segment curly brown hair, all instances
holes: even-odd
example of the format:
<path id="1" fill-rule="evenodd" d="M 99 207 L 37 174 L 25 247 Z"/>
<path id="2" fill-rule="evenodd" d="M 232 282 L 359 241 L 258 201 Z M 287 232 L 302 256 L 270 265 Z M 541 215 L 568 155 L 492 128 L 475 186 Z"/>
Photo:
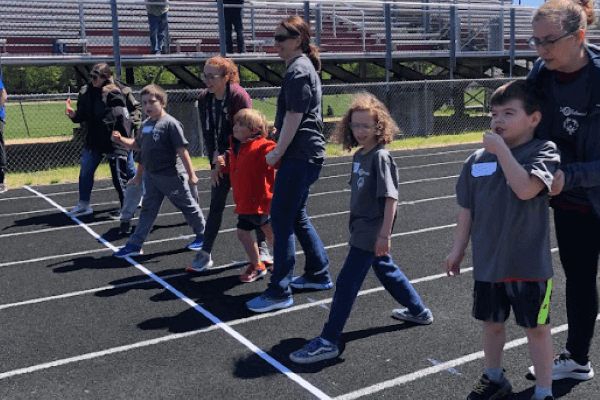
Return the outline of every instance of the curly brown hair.
<path id="1" fill-rule="evenodd" d="M 353 112 L 358 111 L 366 111 L 370 113 L 376 125 L 378 142 L 382 144 L 387 144 L 393 141 L 394 137 L 401 131 L 398 126 L 391 116 L 385 105 L 376 97 L 369 93 L 360 93 L 355 96 L 346 113 L 341 120 L 337 123 L 332 136 L 335 143 L 342 144 L 344 149 L 349 151 L 354 147 L 358 146 L 358 143 L 354 137 L 350 125 Z"/>
<path id="2" fill-rule="evenodd" d="M 240 82 L 239 72 L 236 64 L 229 58 L 219 56 L 214 57 L 210 58 L 206 61 L 206 64 L 219 68 L 220 72 L 226 77 L 228 82 L 235 84 L 239 84 Z"/>

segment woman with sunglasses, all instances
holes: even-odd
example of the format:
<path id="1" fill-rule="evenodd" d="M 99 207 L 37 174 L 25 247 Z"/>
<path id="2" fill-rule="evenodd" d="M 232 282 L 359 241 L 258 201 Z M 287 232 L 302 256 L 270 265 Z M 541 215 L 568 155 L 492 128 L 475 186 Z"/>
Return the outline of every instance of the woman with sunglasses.
<path id="1" fill-rule="evenodd" d="M 213 245 L 220 228 L 228 194 L 231 188 L 229 170 L 225 166 L 225 161 L 230 150 L 230 140 L 233 130 L 233 118 L 240 109 L 251 108 L 251 99 L 247 92 L 239 85 L 240 81 L 238 69 L 235 63 L 229 58 L 218 56 L 207 59 L 201 76 L 207 88 L 198 95 L 198 108 L 204 142 L 211 168 L 210 174 L 211 180 L 211 201 L 205 229 L 203 245 L 190 266 L 185 269 L 189 272 L 202 272 L 209 268 L 213 265 L 211 254 Z M 272 261 L 266 242 L 266 237 L 259 228 L 256 232 L 261 261 L 271 267 Z"/>
<path id="2" fill-rule="evenodd" d="M 254 312 L 265 312 L 289 307 L 294 304 L 290 287 L 298 289 L 306 288 L 326 290 L 334 287 L 329 272 L 329 261 L 323 245 L 307 214 L 306 207 L 311 185 L 317 180 L 325 158 L 325 145 L 321 107 L 321 82 L 318 74 L 321 65 L 317 47 L 311 43 L 310 28 L 300 17 L 290 16 L 282 21 L 275 30 L 275 49 L 286 64 L 286 70 L 277 102 L 277 110 L 274 124 L 276 132 L 277 146 L 267 156 L 267 163 L 273 166 L 281 161 L 276 177 L 271 208 L 271 218 L 274 237 L 274 271 L 266 291 L 258 297 L 247 302 L 247 308 Z M 295 256 L 295 235 L 305 254 L 304 274 L 294 278 Z"/>
<path id="3" fill-rule="evenodd" d="M 594 21 L 593 4 L 590 0 L 549 0 L 537 9 L 532 18 L 533 36 L 530 40 L 531 47 L 538 52 L 539 57 L 529 74 L 528 80 L 537 84 L 544 96 L 543 117 L 536 134 L 541 138 L 555 141 L 561 153 L 561 166 L 555 175 L 550 194 L 560 258 L 566 277 L 566 302 L 568 325 L 568 335 L 565 348 L 553 362 L 553 380 L 567 378 L 586 380 L 593 378 L 593 370 L 588 356 L 598 313 L 598 297 L 597 278 L 600 247 L 600 48 L 587 44 L 585 39 L 586 27 Z"/>
<path id="4" fill-rule="evenodd" d="M 94 174 L 103 158 L 107 156 L 112 176 L 113 184 L 117 192 L 122 207 L 128 179 L 132 178 L 136 172 L 131 152 L 117 147 L 111 140 L 112 128 L 107 126 L 103 121 L 109 111 L 102 97 L 102 87 L 111 84 L 116 84 L 124 96 L 130 117 L 135 127 L 139 127 L 141 120 L 141 104 L 136 101 L 130 89 L 126 86 L 114 80 L 110 67 L 106 64 L 101 63 L 93 66 L 90 75 L 90 82 L 80 89 L 77 104 L 77 111 L 67 105 L 66 113 L 74 123 L 82 123 L 84 130 L 84 139 L 79 178 L 79 203 L 67 213 L 72 217 L 79 217 L 91 214 L 93 211 L 90 205 L 91 194 L 94 182 Z M 111 218 L 119 219 L 120 209 L 111 213 Z"/>

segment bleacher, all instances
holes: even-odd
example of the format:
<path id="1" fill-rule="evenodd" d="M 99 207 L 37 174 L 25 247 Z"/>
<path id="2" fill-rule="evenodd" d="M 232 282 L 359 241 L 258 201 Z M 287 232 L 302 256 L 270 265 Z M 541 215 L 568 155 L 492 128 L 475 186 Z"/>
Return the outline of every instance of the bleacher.
<path id="1" fill-rule="evenodd" d="M 100 56 L 113 54 L 113 22 L 109 0 L 0 0 L 0 49 L 3 57 L 30 55 L 75 55 Z M 453 38 L 457 51 L 507 51 L 510 47 L 510 8 L 500 11 L 500 0 L 472 0 L 468 3 L 455 4 L 452 0 L 418 4 L 408 0 L 394 2 L 391 7 L 392 33 L 390 39 L 393 52 L 448 52 Z M 333 2 L 311 3 L 311 27 L 320 34 L 317 38 L 322 53 L 383 53 L 386 49 L 385 23 L 382 3 L 374 1 L 370 3 L 353 3 Z M 212 56 L 220 52 L 217 4 L 214 0 L 171 0 L 169 14 L 169 53 L 176 56 Z M 244 19 L 246 51 L 268 55 L 275 53 L 272 36 L 275 26 L 281 19 L 290 14 L 304 15 L 303 2 L 292 3 L 283 1 L 255 2 L 247 0 L 244 6 Z M 149 54 L 148 22 L 144 2 L 135 0 L 118 0 L 117 5 L 120 50 L 122 55 L 145 56 Z M 526 41 L 531 35 L 531 8 L 516 7 L 516 51 L 530 51 Z M 456 6 L 456 25 L 452 39 L 449 5 Z M 600 42 L 599 35 L 590 30 L 590 42 Z M 322 23 L 317 27 L 319 9 Z"/>

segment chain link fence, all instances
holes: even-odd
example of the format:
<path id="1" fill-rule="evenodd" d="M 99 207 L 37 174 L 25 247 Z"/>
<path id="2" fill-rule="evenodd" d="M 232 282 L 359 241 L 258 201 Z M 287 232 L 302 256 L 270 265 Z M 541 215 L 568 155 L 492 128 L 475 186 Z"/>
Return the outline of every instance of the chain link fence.
<path id="1" fill-rule="evenodd" d="M 401 129 L 400 138 L 407 137 L 454 134 L 471 131 L 483 131 L 489 127 L 489 97 L 494 90 L 510 79 L 429 81 L 323 86 L 323 113 L 325 124 L 325 134 L 328 139 L 335 123 L 346 111 L 352 99 L 352 95 L 361 92 L 370 92 L 384 102 Z M 82 146 L 81 128 L 65 115 L 66 99 L 71 98 L 76 109 L 76 95 L 62 94 L 11 95 L 7 104 L 7 117 L 4 133 L 6 143 L 9 172 L 36 172 L 66 166 L 75 166 L 79 163 Z M 183 123 L 185 134 L 190 143 L 189 150 L 192 156 L 203 156 L 203 146 L 196 101 L 199 90 L 170 90 L 168 94 L 168 112 Z M 274 121 L 279 87 L 246 89 L 253 100 L 253 107 L 264 113 L 269 121 Z M 139 100 L 139 92 L 133 93 Z"/>

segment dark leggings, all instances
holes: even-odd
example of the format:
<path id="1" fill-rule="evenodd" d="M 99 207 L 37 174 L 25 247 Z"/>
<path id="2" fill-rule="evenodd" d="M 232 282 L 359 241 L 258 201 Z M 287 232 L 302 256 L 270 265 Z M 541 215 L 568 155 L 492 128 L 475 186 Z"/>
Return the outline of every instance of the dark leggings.
<path id="1" fill-rule="evenodd" d="M 128 180 L 131 176 L 128 176 L 127 165 L 127 158 L 119 157 L 108 157 L 108 162 L 110 167 L 113 185 L 118 195 L 121 208 L 123 205 L 124 199 L 124 195 L 127 185 Z"/>
<path id="2" fill-rule="evenodd" d="M 222 178 L 219 181 L 219 185 L 215 187 L 211 187 L 211 199 L 209 211 L 206 221 L 206 225 L 204 235 L 204 241 L 202 250 L 208 253 L 212 253 L 212 248 L 218 234 L 222 221 L 223 213 L 226 205 L 227 197 L 231 188 L 231 183 L 229 174 L 224 174 Z M 258 244 L 266 240 L 266 237 L 260 228 L 255 230 Z"/>
<path id="3" fill-rule="evenodd" d="M 568 337 L 566 347 L 571 354 L 572 359 L 582 365 L 588 363 L 588 356 L 599 308 L 597 281 L 598 263 L 600 252 L 600 220 L 593 211 L 585 213 L 579 211 L 554 208 L 554 218 L 560 258 L 566 277 L 566 301 L 568 324 Z"/>

